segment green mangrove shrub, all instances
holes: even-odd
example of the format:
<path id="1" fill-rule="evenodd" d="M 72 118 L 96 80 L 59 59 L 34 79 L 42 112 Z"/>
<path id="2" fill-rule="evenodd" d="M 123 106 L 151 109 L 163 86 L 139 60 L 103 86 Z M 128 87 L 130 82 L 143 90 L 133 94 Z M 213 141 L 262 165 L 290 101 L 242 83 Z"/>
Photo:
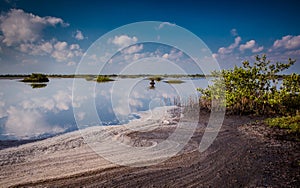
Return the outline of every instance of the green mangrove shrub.
<path id="1" fill-rule="evenodd" d="M 278 74 L 287 69 L 295 63 L 296 60 L 288 59 L 288 63 L 279 63 L 281 62 L 271 63 L 267 58 L 266 55 L 256 56 L 256 59 L 252 66 L 248 61 L 244 61 L 242 67 L 235 66 L 232 70 L 223 70 L 219 72 L 213 72 L 212 75 L 219 78 L 212 81 L 214 83 L 206 89 L 198 88 L 198 90 L 201 94 L 200 103 L 201 107 L 210 108 L 212 99 L 217 100 L 223 95 L 225 99 L 220 105 L 226 105 L 226 109 L 229 113 L 240 114 L 295 114 L 300 107 L 300 78 L 298 74 L 285 75 L 283 76 Z M 279 80 L 283 80 L 279 89 Z"/>

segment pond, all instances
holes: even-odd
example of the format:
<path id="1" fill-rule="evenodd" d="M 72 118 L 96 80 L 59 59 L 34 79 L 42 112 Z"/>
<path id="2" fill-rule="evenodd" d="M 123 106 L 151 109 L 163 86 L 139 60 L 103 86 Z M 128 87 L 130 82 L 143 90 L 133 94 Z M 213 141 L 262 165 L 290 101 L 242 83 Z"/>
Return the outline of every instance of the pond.
<path id="1" fill-rule="evenodd" d="M 143 78 L 120 78 L 110 82 L 99 83 L 81 78 L 64 78 L 60 79 L 56 78 L 51 78 L 49 83 L 41 84 L 33 84 L 20 82 L 16 79 L 0 79 L 0 140 L 12 140 L 35 139 L 48 137 L 76 130 L 78 130 L 77 124 L 79 121 L 86 126 L 113 125 L 118 125 L 127 123 L 133 119 L 139 118 L 139 112 L 150 110 L 156 107 L 173 105 L 178 103 L 178 97 L 182 101 L 188 100 L 189 97 L 196 97 L 197 93 L 196 88 L 200 87 L 205 88 L 208 84 L 206 78 L 181 78 L 181 82 L 176 82 L 155 81 L 155 84 L 150 85 L 150 80 Z M 96 117 L 92 111 L 96 111 Z M 101 123 L 99 125 L 99 118 Z"/>

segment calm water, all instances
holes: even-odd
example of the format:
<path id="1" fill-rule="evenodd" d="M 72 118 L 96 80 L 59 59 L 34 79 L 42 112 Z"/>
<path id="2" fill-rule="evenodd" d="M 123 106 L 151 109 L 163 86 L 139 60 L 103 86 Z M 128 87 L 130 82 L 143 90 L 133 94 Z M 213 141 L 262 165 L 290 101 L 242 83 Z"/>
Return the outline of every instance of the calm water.
<path id="1" fill-rule="evenodd" d="M 72 79 L 51 79 L 47 85 L 36 85 L 32 86 L 27 83 L 19 82 L 18 80 L 0 79 L 0 140 L 41 138 L 72 131 L 77 130 L 77 122 L 86 126 L 95 126 L 99 125 L 99 119 L 102 125 L 118 125 L 126 123 L 132 119 L 139 118 L 138 112 L 148 110 L 159 106 L 174 105 L 174 98 L 180 97 L 183 101 L 189 97 L 197 95 L 195 88 L 200 87 L 207 87 L 207 81 L 204 79 L 183 79 L 185 82 L 181 84 L 169 84 L 162 81 L 156 83 L 154 88 L 150 87 L 149 80 L 139 78 L 135 79 L 120 79 L 113 82 L 99 83 L 82 79 L 76 79 L 75 85 Z M 96 117 L 94 111 L 97 113 Z"/>

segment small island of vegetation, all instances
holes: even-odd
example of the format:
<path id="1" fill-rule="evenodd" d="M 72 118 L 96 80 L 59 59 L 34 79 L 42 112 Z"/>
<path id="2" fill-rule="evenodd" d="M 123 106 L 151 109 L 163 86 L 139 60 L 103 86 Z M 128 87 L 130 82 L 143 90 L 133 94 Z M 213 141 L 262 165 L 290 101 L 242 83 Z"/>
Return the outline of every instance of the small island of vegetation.
<path id="1" fill-rule="evenodd" d="M 108 76 L 104 75 L 100 75 L 98 76 L 97 77 L 96 81 L 99 82 L 104 82 L 115 81 Z"/>
<path id="2" fill-rule="evenodd" d="M 181 80 L 177 80 L 173 79 L 175 80 L 168 80 L 164 81 L 165 83 L 172 84 L 180 84 L 185 82 Z"/>
<path id="3" fill-rule="evenodd" d="M 158 82 L 162 80 L 163 79 L 162 76 L 158 75 L 155 75 L 148 78 L 148 79 L 152 81 L 153 80 L 154 81 L 158 81 Z"/>
<path id="4" fill-rule="evenodd" d="M 49 80 L 46 75 L 38 73 L 32 73 L 29 77 L 25 77 L 22 81 L 23 82 L 49 82 Z"/>

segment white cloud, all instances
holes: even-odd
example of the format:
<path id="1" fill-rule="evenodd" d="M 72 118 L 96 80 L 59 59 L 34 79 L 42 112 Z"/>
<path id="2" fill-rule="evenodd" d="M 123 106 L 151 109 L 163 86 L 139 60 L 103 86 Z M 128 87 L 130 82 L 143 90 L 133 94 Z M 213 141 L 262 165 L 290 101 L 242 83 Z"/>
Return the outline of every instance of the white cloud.
<path id="1" fill-rule="evenodd" d="M 39 136 L 46 133 L 49 134 L 55 134 L 59 132 L 64 132 L 68 128 L 64 126 L 62 127 L 58 125 L 49 124 L 49 123 L 44 115 L 46 113 L 58 113 L 61 111 L 70 109 L 72 100 L 71 97 L 71 87 L 67 91 L 63 90 L 59 90 L 50 97 L 38 97 L 26 99 L 22 101 L 16 106 L 10 106 L 6 108 L 3 114 L 1 112 L 1 107 L 5 106 L 5 103 L 0 101 L 0 116 L 3 115 L 8 117 L 7 121 L 4 128 L 4 133 L 13 136 L 17 138 L 28 138 L 32 137 Z M 2 94 L 0 92 L 0 99 Z"/>
<path id="2" fill-rule="evenodd" d="M 51 55 L 55 60 L 59 62 L 63 62 L 68 61 L 75 57 L 79 57 L 82 56 L 82 50 L 81 50 L 79 45 L 77 44 L 71 44 L 69 47 L 67 42 L 63 42 L 59 41 L 54 45 L 54 50 Z"/>
<path id="3" fill-rule="evenodd" d="M 216 59 L 218 56 L 218 54 L 214 53 L 213 52 L 212 57 Z"/>
<path id="4" fill-rule="evenodd" d="M 55 106 L 55 103 L 53 99 L 47 99 L 49 100 L 44 100 L 43 104 L 41 106 L 46 109 L 49 110 L 53 110 Z"/>
<path id="5" fill-rule="evenodd" d="M 80 112 L 76 113 L 76 115 L 79 121 L 80 119 L 80 121 L 83 120 L 85 118 L 86 114 L 85 112 Z"/>
<path id="6" fill-rule="evenodd" d="M 171 26 L 172 27 L 177 25 L 169 22 L 164 22 L 160 24 L 158 28 L 159 29 L 161 29 L 166 26 Z"/>
<path id="7" fill-rule="evenodd" d="M 144 53 L 136 53 L 134 54 L 133 55 L 132 60 L 135 61 L 139 59 L 140 59 L 144 58 L 146 54 Z"/>
<path id="8" fill-rule="evenodd" d="M 66 64 L 69 66 L 75 66 L 76 64 L 76 62 L 72 61 L 71 61 Z"/>
<path id="9" fill-rule="evenodd" d="M 300 47 L 300 35 L 296 36 L 289 35 L 282 37 L 282 39 L 278 40 L 277 40 L 274 42 L 273 47 L 275 49 L 281 48 L 288 49 L 288 50 L 295 49 Z"/>
<path id="10" fill-rule="evenodd" d="M 115 108 L 114 106 L 114 112 L 119 116 L 127 116 L 131 113 L 130 112 L 127 108 L 123 107 L 126 106 L 121 104 L 117 106 L 117 104 Z"/>
<path id="11" fill-rule="evenodd" d="M 248 49 L 252 49 L 255 45 L 255 40 L 251 40 L 245 43 L 246 44 L 241 44 L 239 48 L 240 51 L 243 51 Z"/>
<path id="12" fill-rule="evenodd" d="M 46 16 L 48 17 L 43 18 L 43 20 L 45 24 L 49 24 L 53 26 L 58 25 L 56 24 L 61 24 L 63 26 L 69 26 L 69 25 L 68 23 L 64 23 L 64 21 L 60 18 L 52 17 Z"/>
<path id="13" fill-rule="evenodd" d="M 34 99 L 22 100 L 24 101 L 20 102 L 20 106 L 21 106 L 23 110 L 33 110 L 37 108 L 42 108 L 48 110 L 53 110 L 54 108 L 54 104 L 55 104 L 53 99 L 39 98 L 32 98 Z"/>
<path id="14" fill-rule="evenodd" d="M 239 45 L 241 41 L 241 37 L 239 36 L 235 38 L 235 42 L 229 46 L 227 47 L 223 47 L 219 48 L 218 53 L 223 54 L 227 54 L 232 53 L 233 50 Z"/>
<path id="15" fill-rule="evenodd" d="M 143 48 L 143 44 L 139 44 L 141 45 L 134 45 L 127 48 L 122 51 L 123 54 L 131 54 L 136 53 L 142 50 Z"/>
<path id="16" fill-rule="evenodd" d="M 20 109 L 16 107 L 11 106 L 7 111 L 8 115 L 8 119 L 6 124 L 5 127 L 5 133 L 13 135 L 17 138 L 24 138 L 33 137 L 47 133 L 51 133 L 51 134 L 65 131 L 65 129 L 57 126 L 50 126 L 46 121 L 41 113 L 36 110 L 30 110 Z"/>
<path id="17" fill-rule="evenodd" d="M 43 43 L 41 46 L 40 44 L 40 49 L 45 52 L 50 53 L 52 52 L 53 47 L 51 43 L 50 42 L 47 42 Z"/>
<path id="18" fill-rule="evenodd" d="M 25 12 L 20 9 L 11 9 L 10 11 L 0 17 L 0 32 L 2 32 L 2 36 L 0 37 L 0 41 L 7 46 L 13 46 L 17 50 L 27 54 L 37 56 L 41 56 L 48 55 L 53 58 L 58 62 L 69 62 L 70 66 L 70 62 L 74 62 L 74 58 L 82 56 L 82 50 L 78 44 L 73 44 L 69 45 L 66 41 L 58 41 L 54 38 L 48 42 L 42 38 L 42 31 L 45 27 L 50 26 L 57 26 L 55 25 L 67 26 L 68 24 L 64 22 L 61 18 L 51 17 L 50 16 L 42 17 L 29 13 Z M 81 37 L 82 34 L 79 30 L 78 37 Z"/>
<path id="19" fill-rule="evenodd" d="M 123 53 L 119 55 L 113 57 L 113 59 L 112 59 L 114 63 L 123 63 L 135 61 L 139 60 L 143 58 L 159 58 L 168 59 L 168 60 L 177 62 L 182 61 L 183 63 L 183 60 L 185 61 L 187 59 L 183 59 L 185 57 L 183 52 L 174 48 L 175 49 L 171 49 L 169 53 L 164 53 L 159 50 L 158 49 L 153 52 L 148 51 L 146 52 L 141 52 L 137 53 L 136 52 L 137 51 L 132 49 L 141 49 L 141 47 L 135 47 L 128 51 L 133 52 L 135 52 L 135 53 Z M 126 48 L 125 50 L 127 50 Z"/>
<path id="20" fill-rule="evenodd" d="M 291 56 L 300 56 L 300 49 L 298 50 L 294 50 L 286 52 L 286 55 Z"/>
<path id="21" fill-rule="evenodd" d="M 253 54 L 254 53 L 258 53 L 262 51 L 263 51 L 264 47 L 262 46 L 259 47 L 255 48 L 252 49 Z"/>
<path id="22" fill-rule="evenodd" d="M 253 54 L 254 53 L 258 53 L 264 50 L 264 48 L 265 47 L 261 46 L 260 47 L 256 45 L 256 41 L 254 40 L 247 41 L 245 44 L 240 44 L 242 39 L 240 38 L 242 37 L 238 36 L 235 38 L 235 42 L 227 47 L 222 47 L 218 49 L 218 53 L 216 53 L 212 54 L 212 57 L 215 58 L 225 58 L 224 55 L 229 55 L 229 54 L 233 55 L 234 49 L 236 49 L 238 46 L 239 51 L 243 52 L 246 50 L 251 50 Z M 237 31 L 236 29 L 232 29 L 231 32 L 232 35 L 238 35 Z"/>
<path id="23" fill-rule="evenodd" d="M 3 34 L 3 38 L 2 42 L 8 46 L 17 45 L 20 43 L 31 43 L 37 41 L 41 37 L 41 33 L 42 29 L 46 27 L 47 25 L 54 26 L 58 24 L 65 26 L 67 25 L 62 19 L 53 17 L 40 17 L 36 15 L 30 14 L 32 13 L 27 13 L 20 9 L 11 9 L 9 12 L 1 16 L 0 17 L 0 29 Z"/>
<path id="24" fill-rule="evenodd" d="M 243 61 L 247 60 L 251 61 L 255 61 L 255 55 L 262 52 L 267 52 L 268 59 L 275 62 L 278 61 L 285 62 L 289 58 L 295 59 L 299 59 L 300 55 L 300 35 L 295 36 L 291 35 L 287 35 L 277 40 L 275 40 L 272 46 L 267 48 L 266 46 L 259 46 L 255 40 L 250 40 L 240 45 L 240 39 L 237 37 L 234 44 L 232 44 L 228 47 L 223 47 L 219 49 L 217 53 L 212 54 L 212 57 L 216 58 L 220 64 L 221 68 L 224 69 L 232 68 L 236 65 L 240 66 Z M 253 53 L 245 54 L 242 52 L 246 50 Z M 237 48 L 238 47 L 239 51 L 233 49 Z M 234 34 L 234 30 L 232 30 L 231 33 Z M 293 65 L 296 66 L 298 65 Z"/>
<path id="25" fill-rule="evenodd" d="M 237 30 L 234 28 L 231 30 L 231 35 L 235 37 L 236 36 L 238 36 Z"/>
<path id="26" fill-rule="evenodd" d="M 128 46 L 129 46 L 137 42 L 138 40 L 138 38 L 134 36 L 132 37 L 127 36 L 129 35 L 121 35 L 119 36 L 115 36 L 113 40 L 112 39 L 112 43 L 122 48 Z"/>
<path id="27" fill-rule="evenodd" d="M 5 102 L 2 100 L 0 100 L 0 118 L 2 118 L 8 115 L 7 114 L 7 113 L 4 107 L 5 107 Z M 0 96 L 1 98 L 1 94 L 0 92 Z"/>
<path id="28" fill-rule="evenodd" d="M 88 58 L 94 61 L 98 61 L 98 58 L 96 54 L 91 54 L 93 55 L 89 55 Z"/>
<path id="29" fill-rule="evenodd" d="M 143 107 L 143 104 L 141 100 L 130 98 L 129 100 L 129 104 L 134 107 Z"/>
<path id="30" fill-rule="evenodd" d="M 54 46 L 55 49 L 60 51 L 66 49 L 67 45 L 68 45 L 67 42 L 62 42 L 58 41 Z"/>
<path id="31" fill-rule="evenodd" d="M 84 37 L 81 31 L 79 30 L 77 30 L 76 33 L 75 38 L 78 40 L 83 40 L 84 38 Z"/>
<path id="32" fill-rule="evenodd" d="M 53 97 L 56 103 L 55 107 L 59 110 L 68 110 L 70 105 L 71 105 L 72 97 L 70 94 L 64 91 L 58 91 Z"/>
<path id="33" fill-rule="evenodd" d="M 80 48 L 81 47 L 77 44 L 73 44 L 71 45 L 70 46 L 70 50 L 79 50 Z"/>
<path id="34" fill-rule="evenodd" d="M 39 56 L 45 55 L 49 55 L 59 62 L 69 61 L 70 62 L 74 57 L 78 57 L 82 56 L 82 51 L 79 45 L 78 44 L 74 44 L 68 45 L 68 43 L 63 41 L 64 42 L 60 41 L 54 42 L 56 41 L 53 41 L 49 42 L 44 42 L 40 44 L 32 44 L 30 43 L 20 44 L 19 49 L 21 52 L 26 53 L 32 55 L 41 55 Z"/>
<path id="35" fill-rule="evenodd" d="M 167 53 L 166 53 L 162 56 L 162 58 L 168 59 L 169 54 Z"/>
<path id="36" fill-rule="evenodd" d="M 157 52 L 155 53 L 159 55 L 158 57 L 160 57 L 160 56 L 165 59 L 167 59 L 173 61 L 179 61 L 182 56 L 183 58 L 183 52 L 179 50 L 173 49 L 169 52 L 171 53 L 165 53 L 160 55 L 160 54 L 160 52 L 159 51 L 155 51 Z"/>
<path id="37" fill-rule="evenodd" d="M 33 55 L 42 55 L 49 54 L 51 53 L 53 49 L 53 45 L 49 42 L 43 42 L 45 43 L 38 44 L 34 45 L 36 44 L 25 43 L 27 44 L 20 44 L 19 49 L 22 52 L 27 53 Z"/>
<path id="38" fill-rule="evenodd" d="M 72 99 L 71 93 L 62 90 L 58 90 L 51 98 L 45 98 L 43 97 L 24 100 L 21 102 L 20 101 L 20 106 L 25 110 L 33 110 L 39 108 L 49 111 L 53 111 L 56 112 L 69 109 L 71 105 Z"/>
<path id="39" fill-rule="evenodd" d="M 32 50 L 34 46 L 35 45 L 29 44 L 21 44 L 19 48 L 21 49 L 18 49 L 22 52 L 26 53 L 30 53 L 31 50 L 32 52 Z"/>
<path id="40" fill-rule="evenodd" d="M 66 61 L 67 60 L 67 56 L 65 56 L 69 54 L 65 51 L 54 51 L 51 55 L 56 61 L 61 62 Z"/>
<path id="41" fill-rule="evenodd" d="M 146 57 L 147 55 L 147 53 L 135 53 L 133 54 L 125 54 L 127 55 L 117 57 L 117 59 L 114 59 L 116 58 L 110 60 L 109 63 L 118 62 L 122 62 L 123 60 L 123 58 L 126 62 L 130 62 L 138 60 Z"/>

